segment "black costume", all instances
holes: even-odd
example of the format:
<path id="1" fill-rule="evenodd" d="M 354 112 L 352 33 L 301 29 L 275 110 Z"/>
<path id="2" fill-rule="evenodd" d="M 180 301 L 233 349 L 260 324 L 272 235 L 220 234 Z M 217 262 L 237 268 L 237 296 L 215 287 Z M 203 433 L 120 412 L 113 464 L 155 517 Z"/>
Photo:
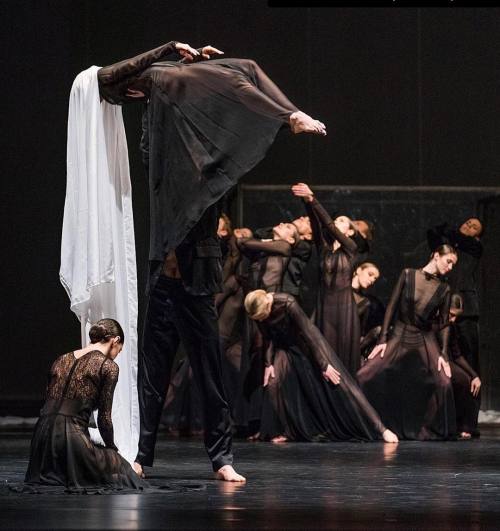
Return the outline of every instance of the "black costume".
<path id="1" fill-rule="evenodd" d="M 479 342 L 479 262 L 483 252 L 482 243 L 476 238 L 462 234 L 458 229 L 453 229 L 444 224 L 428 230 L 427 238 L 429 247 L 432 251 L 444 244 L 450 244 L 457 250 L 458 260 L 449 277 L 450 286 L 453 292 L 460 294 L 463 300 L 464 312 L 456 321 L 456 328 L 457 338 L 463 355 L 476 373 L 480 374 Z"/>
<path id="2" fill-rule="evenodd" d="M 357 377 L 361 388 L 370 402 L 378 412 L 385 425 L 402 439 L 435 440 L 451 438 L 456 433 L 454 400 L 451 381 L 442 370 L 438 372 L 438 359 L 440 355 L 447 361 L 449 328 L 445 326 L 449 320 L 450 289 L 447 284 L 422 270 L 404 269 L 392 293 L 386 312 L 379 343 L 387 343 L 385 354 L 368 361 L 358 372 Z M 432 326 L 437 319 L 440 324 L 441 348 Z M 397 313 L 397 318 L 392 335 L 388 340 L 389 328 Z"/>
<path id="3" fill-rule="evenodd" d="M 304 240 L 301 239 L 292 247 L 290 256 L 285 269 L 282 285 L 282 291 L 290 294 L 300 301 L 300 294 L 304 271 L 311 257 L 312 251 L 312 241 Z M 273 239 L 273 227 L 265 227 L 254 232 L 255 238 L 266 239 Z"/>
<path id="4" fill-rule="evenodd" d="M 254 61 L 242 59 L 218 59 L 188 64 L 164 60 L 175 50 L 175 41 L 154 50 L 98 70 L 100 94 L 109 102 L 119 104 L 136 100 L 126 95 L 128 88 L 145 92 L 148 103 L 143 122 L 143 139 L 141 143 L 149 176 L 150 194 L 150 294 L 139 361 L 139 399 L 141 415 L 141 431 L 137 461 L 144 465 L 152 465 L 158 425 L 179 340 L 184 343 L 203 401 L 205 424 L 205 444 L 214 470 L 232 462 L 230 414 L 224 391 L 221 372 L 221 360 L 214 295 L 221 287 L 221 252 L 216 233 L 219 215 L 217 203 L 231 187 L 263 158 L 279 130 L 288 124 L 290 115 L 297 110 L 258 66 Z M 174 249 L 181 279 L 172 279 L 160 274 L 165 257 Z"/>
<path id="5" fill-rule="evenodd" d="M 360 323 L 351 285 L 355 260 L 357 251 L 357 245 L 353 239 L 341 233 L 336 227 L 331 217 L 317 200 L 313 198 L 312 202 L 305 202 L 311 224 L 320 262 L 320 273 L 318 301 L 316 311 L 316 321 L 321 331 L 339 357 L 343 364 L 354 377 L 360 366 Z M 333 252 L 332 246 L 335 241 L 340 242 L 340 247 Z"/>
<path id="6" fill-rule="evenodd" d="M 449 344 L 450 364 L 452 372 L 452 382 L 455 402 L 456 414 L 457 434 L 464 432 L 469 433 L 473 436 L 479 436 L 478 423 L 478 416 L 480 408 L 480 395 L 474 397 L 471 392 L 471 381 L 479 376 L 470 365 L 462 354 L 458 337 L 457 327 L 455 323 L 450 323 L 450 337 Z"/>
<path id="7" fill-rule="evenodd" d="M 114 390 L 117 382 L 119 370 L 117 364 L 97 350 L 89 352 L 77 359 L 73 353 L 64 354 L 53 363 L 49 376 L 45 403 L 42 409 L 32 437 L 30 459 L 25 482 L 31 485 L 62 485 L 72 489 L 141 489 L 144 485 L 128 463 L 118 452 L 113 439 L 113 428 L 111 413 Z M 91 441 L 88 429 L 91 416 L 94 409 L 98 409 L 97 425 L 106 447 L 98 446 Z"/>
<path id="8" fill-rule="evenodd" d="M 265 412 L 274 418 L 262 417 L 261 438 L 271 438 L 278 435 L 284 435 L 291 440 L 315 441 L 380 440 L 385 429 L 378 415 L 318 329 L 308 318 L 293 296 L 283 293 L 275 293 L 270 316 L 257 324 L 263 335 L 265 346 L 265 365 L 274 365 L 276 378 L 270 380 L 268 385 L 274 407 Z M 337 386 L 325 380 L 322 373 L 330 364 L 341 373 L 341 382 Z"/>

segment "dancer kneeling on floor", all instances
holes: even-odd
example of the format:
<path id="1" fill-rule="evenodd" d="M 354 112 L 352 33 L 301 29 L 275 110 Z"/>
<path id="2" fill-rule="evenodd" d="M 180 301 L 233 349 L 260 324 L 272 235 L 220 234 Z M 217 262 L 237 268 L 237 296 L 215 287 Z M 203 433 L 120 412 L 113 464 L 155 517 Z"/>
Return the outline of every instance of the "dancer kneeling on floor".
<path id="1" fill-rule="evenodd" d="M 397 437 L 382 424 L 378 415 L 368 402 L 353 379 L 317 328 L 307 317 L 292 295 L 281 293 L 267 293 L 263 290 L 254 290 L 245 297 L 245 308 L 251 319 L 256 321 L 265 341 L 265 363 L 264 386 L 268 387 L 275 415 L 280 427 L 280 433 L 266 433 L 267 419 L 262 419 L 261 436 L 266 438 L 281 437 L 277 442 L 287 440 L 318 441 L 323 440 L 341 441 L 358 440 L 370 441 L 382 439 L 387 442 L 398 442 Z M 270 424 L 276 427 L 276 422 Z"/>
<path id="2" fill-rule="evenodd" d="M 82 349 L 62 355 L 55 360 L 50 370 L 47 388 L 46 400 L 35 428 L 31 444 L 31 454 L 25 481 L 29 485 L 65 486 L 71 489 L 87 489 L 92 488 L 117 490 L 126 489 L 142 489 L 145 484 L 137 475 L 127 461 L 119 454 L 114 442 L 111 414 L 114 390 L 118 379 L 119 369 L 114 360 L 122 349 L 124 341 L 123 329 L 114 319 L 102 319 L 90 328 L 90 344 Z M 93 444 L 89 434 L 89 421 L 94 409 L 98 409 L 97 424 L 106 447 Z"/>

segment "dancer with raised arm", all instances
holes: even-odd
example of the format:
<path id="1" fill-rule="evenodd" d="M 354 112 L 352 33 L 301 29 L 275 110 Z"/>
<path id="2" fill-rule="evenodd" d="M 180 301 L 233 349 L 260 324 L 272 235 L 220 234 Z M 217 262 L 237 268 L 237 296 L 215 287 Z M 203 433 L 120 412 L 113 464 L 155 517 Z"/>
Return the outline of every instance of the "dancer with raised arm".
<path id="1" fill-rule="evenodd" d="M 354 299 L 351 285 L 354 265 L 358 249 L 356 242 L 351 236 L 355 235 L 356 229 L 351 220 L 345 215 L 338 216 L 333 220 L 316 198 L 308 185 L 304 183 L 298 183 L 292 187 L 292 191 L 296 196 L 304 199 L 313 230 L 313 234 L 320 259 L 320 272 L 318 300 L 316 310 L 316 323 L 325 337 L 339 357 L 343 364 L 354 377 L 360 366 L 360 325 L 357 308 Z"/>
<path id="2" fill-rule="evenodd" d="M 173 41 L 149 52 L 101 69 L 98 73 L 101 96 L 109 102 L 118 104 L 143 100 L 149 102 L 143 121 L 143 138 L 141 143 L 150 183 L 150 295 L 139 362 L 139 398 L 141 418 L 141 430 L 135 468 L 142 475 L 144 466 L 152 466 L 158 426 L 174 358 L 181 338 L 187 351 L 192 369 L 203 399 L 206 448 L 217 478 L 228 481 L 245 481 L 233 468 L 231 422 L 221 374 L 221 357 L 214 294 L 221 290 L 221 252 L 217 234 L 221 197 L 264 157 L 280 129 L 288 128 L 294 133 L 326 134 L 325 126 L 297 109 L 253 60 L 243 59 L 219 59 L 200 61 L 223 53 L 210 45 L 197 50 L 186 44 Z M 181 53 L 184 62 L 166 61 L 173 52 Z"/>

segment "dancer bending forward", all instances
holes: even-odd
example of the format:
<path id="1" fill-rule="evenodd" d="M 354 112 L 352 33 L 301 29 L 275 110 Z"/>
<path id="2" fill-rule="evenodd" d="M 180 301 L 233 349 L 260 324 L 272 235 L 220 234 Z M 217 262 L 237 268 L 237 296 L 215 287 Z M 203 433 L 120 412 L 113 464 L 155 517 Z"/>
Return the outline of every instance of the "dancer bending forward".
<path id="1" fill-rule="evenodd" d="M 317 328 L 307 317 L 293 296 L 283 293 L 267 293 L 263 290 L 256 290 L 246 295 L 245 308 L 251 318 L 257 322 L 266 343 L 264 386 L 273 386 L 275 399 L 276 415 L 281 424 L 282 439 L 313 441 L 322 440 L 344 441 L 353 440 L 398 442 L 397 437 L 383 425 L 378 415 L 368 402 L 353 379 Z M 275 368 L 279 366 L 279 381 L 275 381 Z"/>

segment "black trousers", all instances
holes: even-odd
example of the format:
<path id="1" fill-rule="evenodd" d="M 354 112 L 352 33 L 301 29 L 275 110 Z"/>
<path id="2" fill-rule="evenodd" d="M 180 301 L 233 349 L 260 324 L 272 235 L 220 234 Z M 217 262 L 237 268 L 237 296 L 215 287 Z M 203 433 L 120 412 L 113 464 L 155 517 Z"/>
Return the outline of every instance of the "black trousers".
<path id="1" fill-rule="evenodd" d="M 224 391 L 217 319 L 213 295 L 200 296 L 190 295 L 184 288 L 181 280 L 173 279 L 161 275 L 150 293 L 144 329 L 142 344 L 139 354 L 138 387 L 140 414 L 140 436 L 137 463 L 152 467 L 158 427 L 170 379 L 172 366 L 180 341 L 184 344 L 202 400 L 204 420 L 204 441 L 206 449 L 215 471 L 225 465 L 232 464 L 232 425 L 230 412 Z"/>
<path id="2" fill-rule="evenodd" d="M 470 365 L 479 376 L 480 374 L 480 365 L 479 320 L 477 316 L 465 316 L 458 318 L 456 324 L 458 343 L 459 341 L 460 351 Z"/>

